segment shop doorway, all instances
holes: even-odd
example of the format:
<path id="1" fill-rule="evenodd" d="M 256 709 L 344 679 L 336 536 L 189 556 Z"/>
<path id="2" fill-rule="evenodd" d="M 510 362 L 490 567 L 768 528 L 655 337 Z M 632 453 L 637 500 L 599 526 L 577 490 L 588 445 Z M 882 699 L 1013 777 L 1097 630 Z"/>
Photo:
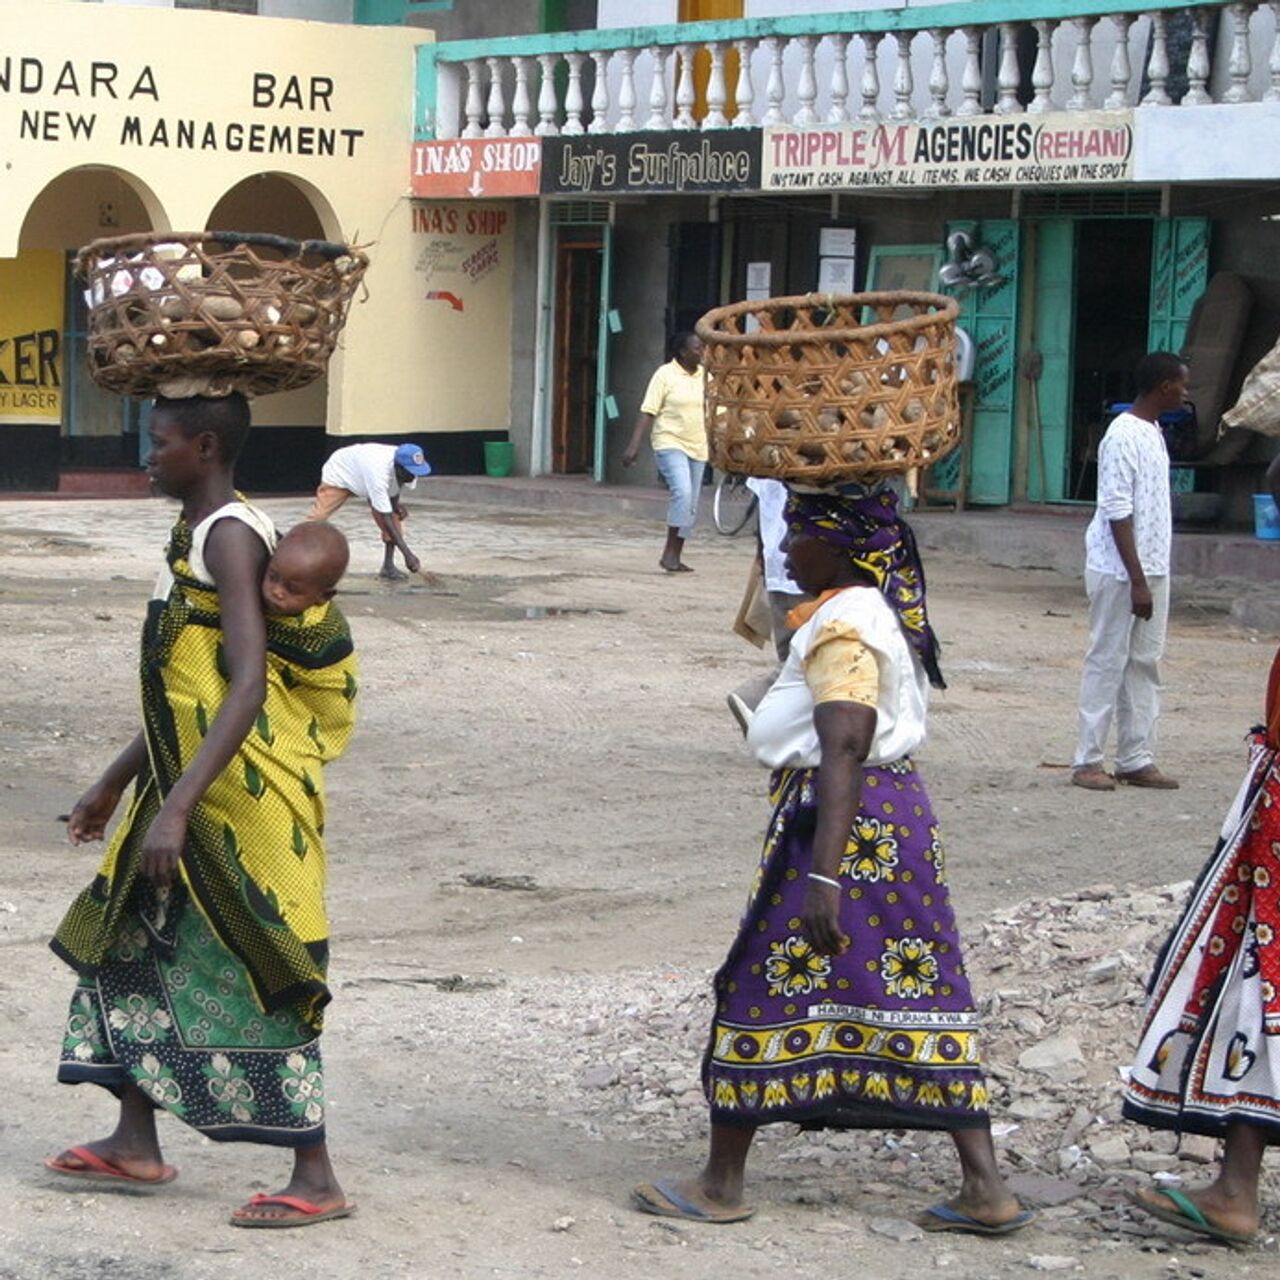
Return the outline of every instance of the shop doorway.
<path id="1" fill-rule="evenodd" d="M 597 419 L 603 383 L 601 329 L 601 309 L 605 267 L 605 228 L 576 227 L 562 230 L 556 248 L 556 302 L 553 371 L 552 473 L 567 475 L 596 472 Z"/>
<path id="2" fill-rule="evenodd" d="M 1026 497 L 1033 502 L 1092 502 L 1096 496 L 1097 449 L 1116 405 L 1134 399 L 1133 371 L 1143 355 L 1154 349 L 1181 350 L 1192 306 L 1208 284 L 1208 223 L 1203 219 L 1131 215 L 1044 218 L 1031 223 L 1031 259 L 1035 271 L 1031 319 L 1021 336 L 1018 378 L 1026 428 L 1021 470 Z M 1028 377 L 1032 358 L 1039 377 Z"/>

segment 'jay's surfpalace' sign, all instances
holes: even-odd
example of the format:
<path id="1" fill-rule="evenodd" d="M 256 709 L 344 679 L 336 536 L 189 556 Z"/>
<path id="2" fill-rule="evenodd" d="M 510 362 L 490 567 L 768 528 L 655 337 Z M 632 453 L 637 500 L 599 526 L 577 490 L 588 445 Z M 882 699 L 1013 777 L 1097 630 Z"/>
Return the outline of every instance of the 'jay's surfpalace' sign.
<path id="1" fill-rule="evenodd" d="M 764 129 L 762 166 L 764 190 L 831 190 L 861 188 L 922 188 L 1109 184 L 1134 180 L 1134 127 L 1132 111 L 977 117 L 937 121 L 800 128 L 778 125 Z"/>

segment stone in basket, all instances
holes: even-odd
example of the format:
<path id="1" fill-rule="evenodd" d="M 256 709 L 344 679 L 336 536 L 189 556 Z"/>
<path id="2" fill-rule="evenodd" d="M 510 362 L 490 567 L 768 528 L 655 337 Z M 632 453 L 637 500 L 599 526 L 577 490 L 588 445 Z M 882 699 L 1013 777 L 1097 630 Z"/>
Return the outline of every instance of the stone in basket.
<path id="1" fill-rule="evenodd" d="M 739 303 L 708 312 L 695 327 L 705 346 L 707 425 L 712 462 L 726 472 L 821 485 L 856 479 L 869 480 L 934 464 L 959 443 L 960 427 L 955 360 L 956 300 L 935 294 L 896 291 L 843 295 L 808 295 Z"/>
<path id="2" fill-rule="evenodd" d="M 316 241 L 297 241 L 273 235 L 211 231 L 192 233 L 161 232 L 99 239 L 79 251 L 76 270 L 85 281 L 89 316 L 88 362 L 91 377 L 104 390 L 137 397 L 223 395 L 236 389 L 252 396 L 302 387 L 321 375 L 334 349 L 352 297 L 368 266 L 367 255 L 347 245 Z"/>

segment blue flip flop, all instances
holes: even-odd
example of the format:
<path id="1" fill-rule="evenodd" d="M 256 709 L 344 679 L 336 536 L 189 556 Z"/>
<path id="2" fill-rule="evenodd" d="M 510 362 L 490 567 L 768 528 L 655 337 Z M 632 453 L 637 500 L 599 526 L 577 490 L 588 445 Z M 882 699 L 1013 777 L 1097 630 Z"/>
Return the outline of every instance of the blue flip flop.
<path id="1" fill-rule="evenodd" d="M 916 1221 L 917 1225 L 929 1232 L 953 1232 L 995 1237 L 1013 1234 L 1032 1223 L 1037 1216 L 1032 1210 L 1025 1210 L 1006 1222 L 995 1224 L 986 1223 L 953 1209 L 943 1201 L 926 1210 Z"/>
<path id="2" fill-rule="evenodd" d="M 1199 1208 L 1185 1193 L 1171 1187 L 1156 1187 L 1155 1192 L 1169 1201 L 1168 1207 L 1150 1203 L 1135 1191 L 1130 1197 L 1131 1203 L 1161 1221 L 1184 1230 L 1236 1246 L 1252 1244 L 1256 1234 L 1237 1232 L 1220 1226 L 1210 1221 Z"/>
<path id="3" fill-rule="evenodd" d="M 642 1212 L 662 1217 L 678 1218 L 689 1221 L 716 1224 L 725 1224 L 745 1221 L 755 1213 L 754 1207 L 745 1206 L 717 1211 L 708 1210 L 690 1200 L 677 1191 L 669 1181 L 657 1181 L 651 1184 L 643 1184 L 633 1189 L 632 1200 L 635 1207 Z"/>

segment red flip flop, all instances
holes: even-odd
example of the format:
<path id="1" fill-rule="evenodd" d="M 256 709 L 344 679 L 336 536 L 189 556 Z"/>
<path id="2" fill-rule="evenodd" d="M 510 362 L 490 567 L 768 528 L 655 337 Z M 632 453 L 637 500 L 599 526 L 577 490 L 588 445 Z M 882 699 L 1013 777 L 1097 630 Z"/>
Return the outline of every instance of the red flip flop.
<path id="1" fill-rule="evenodd" d="M 232 1214 L 229 1220 L 232 1226 L 247 1228 L 291 1228 L 349 1216 L 355 1212 L 356 1205 L 349 1202 L 325 1209 L 301 1197 L 285 1194 L 255 1194 L 238 1210 Z M 244 1210 L 275 1205 L 293 1209 L 294 1213 L 270 1217 L 256 1217 L 245 1214 Z"/>
<path id="2" fill-rule="evenodd" d="M 62 1176 L 88 1182 L 126 1184 L 136 1186 L 159 1186 L 173 1181 L 178 1175 L 178 1169 L 169 1165 L 164 1165 L 159 1175 L 151 1177 L 143 1177 L 129 1173 L 100 1156 L 86 1146 L 73 1146 L 56 1157 L 46 1159 L 43 1163 L 46 1168 Z M 80 1162 L 78 1167 L 64 1163 L 68 1156 Z"/>

